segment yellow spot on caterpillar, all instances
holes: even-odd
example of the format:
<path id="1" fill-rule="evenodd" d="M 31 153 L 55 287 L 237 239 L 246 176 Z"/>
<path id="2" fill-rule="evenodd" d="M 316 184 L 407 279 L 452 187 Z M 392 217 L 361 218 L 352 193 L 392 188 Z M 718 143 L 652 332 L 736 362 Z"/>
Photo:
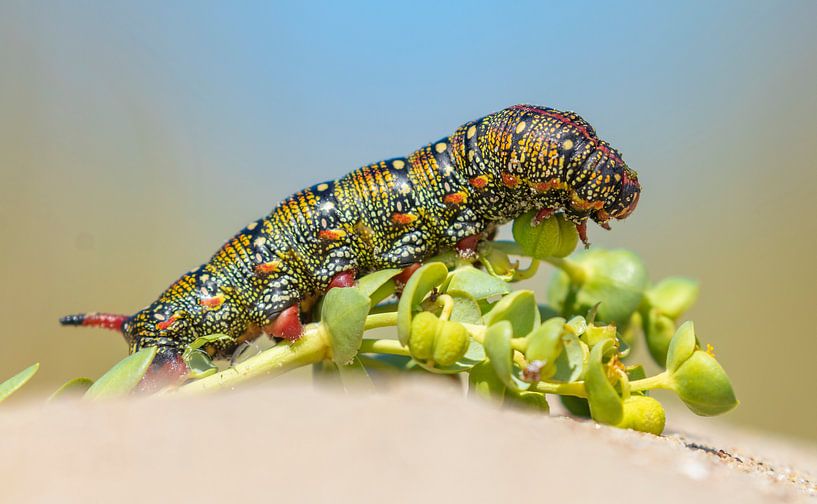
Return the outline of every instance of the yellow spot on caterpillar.
<path id="1" fill-rule="evenodd" d="M 247 229 L 250 230 L 254 230 L 257 226 L 257 221 L 255 221 L 247 225 Z"/>
<path id="2" fill-rule="evenodd" d="M 266 238 L 262 237 L 258 237 L 254 242 L 254 246 L 259 247 L 263 246 L 266 242 Z"/>
<path id="3" fill-rule="evenodd" d="M 615 181 L 617 182 L 621 181 L 621 175 L 617 173 L 615 173 L 614 176 Z"/>
<path id="4" fill-rule="evenodd" d="M 435 144 L 435 148 L 436 152 L 441 153 L 443 153 L 447 148 L 447 144 L 443 142 L 442 142 Z"/>
<path id="5" fill-rule="evenodd" d="M 319 191 L 323 191 L 327 190 L 329 186 L 328 185 L 327 183 L 322 183 L 317 186 L 317 190 Z"/>
<path id="6" fill-rule="evenodd" d="M 573 148 L 574 146 L 574 144 L 572 140 L 570 139 L 568 139 L 564 141 L 563 145 L 563 149 L 565 150 L 569 150 Z"/>
<path id="7" fill-rule="evenodd" d="M 517 125 L 516 130 L 515 130 L 517 134 L 521 133 L 525 128 L 526 127 L 526 123 L 524 120 Z"/>
<path id="8" fill-rule="evenodd" d="M 404 168 L 405 164 L 404 161 L 398 159 L 398 160 L 393 161 L 393 167 L 396 169 L 400 169 Z"/>
<path id="9" fill-rule="evenodd" d="M 469 139 L 473 137 L 475 135 L 476 131 L 476 127 L 475 125 L 471 125 L 467 131 L 467 138 Z"/>

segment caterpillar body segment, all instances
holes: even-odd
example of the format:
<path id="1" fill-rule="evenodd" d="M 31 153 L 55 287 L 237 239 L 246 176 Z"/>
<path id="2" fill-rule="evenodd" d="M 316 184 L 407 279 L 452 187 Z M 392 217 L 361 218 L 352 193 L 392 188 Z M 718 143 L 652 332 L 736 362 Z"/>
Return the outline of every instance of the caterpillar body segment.
<path id="1" fill-rule="evenodd" d="M 170 356 L 200 336 L 223 332 L 233 340 L 209 345 L 208 350 L 214 357 L 228 356 L 239 344 L 264 332 L 275 337 L 297 338 L 300 332 L 299 307 L 325 292 L 330 286 L 349 285 L 358 273 L 393 267 L 409 268 L 445 248 L 473 249 L 494 227 L 534 209 L 543 217 L 559 211 L 576 224 L 585 243 L 588 218 L 609 229 L 608 221 L 629 217 L 639 201 L 640 187 L 636 173 L 627 167 L 619 153 L 597 137 L 593 128 L 575 113 L 528 105 L 517 105 L 460 126 L 452 135 L 418 149 L 406 157 L 394 158 L 364 166 L 338 179 L 314 185 L 283 200 L 265 217 L 249 224 L 226 243 L 206 263 L 179 278 L 152 303 L 132 316 L 75 315 L 61 319 L 65 325 L 94 325 L 122 330 L 132 352 L 147 346 L 158 346 Z"/>

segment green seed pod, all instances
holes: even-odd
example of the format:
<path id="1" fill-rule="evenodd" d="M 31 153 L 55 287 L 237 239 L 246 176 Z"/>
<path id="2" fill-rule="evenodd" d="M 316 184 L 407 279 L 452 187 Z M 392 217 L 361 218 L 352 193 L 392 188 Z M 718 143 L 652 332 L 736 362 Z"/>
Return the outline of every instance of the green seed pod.
<path id="1" fill-rule="evenodd" d="M 647 345 L 651 355 L 657 364 L 663 366 L 666 362 L 668 349 L 672 338 L 676 331 L 676 327 L 675 323 L 672 319 L 653 308 L 648 313 L 644 319 L 644 334 Z"/>
<path id="2" fill-rule="evenodd" d="M 736 407 L 738 403 L 728 376 L 713 356 L 704 351 L 696 350 L 686 359 L 679 366 L 675 371 L 671 373 L 672 388 L 691 411 L 698 415 L 705 416 L 713 416 L 727 412 Z"/>
<path id="3" fill-rule="evenodd" d="M 433 359 L 438 366 L 448 366 L 452 365 L 464 356 L 469 346 L 470 341 L 469 336 L 464 326 L 457 322 L 445 321 L 438 326 L 438 331 L 434 342 Z"/>
<path id="4" fill-rule="evenodd" d="M 533 211 L 518 217 L 513 224 L 513 235 L 515 240 L 520 246 L 526 255 L 539 259 L 555 257 L 565 257 L 574 251 L 578 242 L 578 234 L 574 224 L 566 220 L 562 214 L 557 214 L 540 222 L 534 226 L 533 221 L 537 212 Z"/>
<path id="5" fill-rule="evenodd" d="M 565 319 L 560 317 L 554 317 L 546 321 L 526 337 L 527 345 L 525 352 L 526 359 L 530 362 L 537 361 L 541 361 L 545 363 L 546 368 L 553 368 L 556 360 L 564 347 L 561 336 L 564 329 Z M 551 374 L 543 373 L 545 378 L 550 376 Z"/>
<path id="6" fill-rule="evenodd" d="M 623 401 L 623 415 L 621 421 L 615 425 L 620 428 L 629 429 L 659 435 L 663 432 L 666 420 L 665 412 L 660 402 L 653 398 L 646 396 L 634 395 Z"/>
<path id="7" fill-rule="evenodd" d="M 420 312 L 415 315 L 411 322 L 411 329 L 408 344 L 411 354 L 416 360 L 425 361 L 431 359 L 434 354 L 434 347 L 438 326 L 441 322 L 435 315 L 429 312 Z"/>
<path id="8" fill-rule="evenodd" d="M 562 271 L 554 275 L 548 291 L 548 301 L 562 313 L 584 314 L 598 303 L 597 319 L 624 328 L 642 301 L 648 284 L 646 269 L 640 258 L 632 252 L 624 250 L 604 250 L 595 248 L 578 254 L 570 260 L 571 264 L 582 272 L 583 281 L 578 285 L 571 285 L 571 281 L 567 274 Z"/>
<path id="9" fill-rule="evenodd" d="M 668 277 L 649 289 L 646 294 L 648 300 L 651 306 L 658 309 L 663 314 L 674 320 L 676 320 L 694 304 L 697 299 L 699 291 L 699 287 L 698 282 L 684 277 Z"/>

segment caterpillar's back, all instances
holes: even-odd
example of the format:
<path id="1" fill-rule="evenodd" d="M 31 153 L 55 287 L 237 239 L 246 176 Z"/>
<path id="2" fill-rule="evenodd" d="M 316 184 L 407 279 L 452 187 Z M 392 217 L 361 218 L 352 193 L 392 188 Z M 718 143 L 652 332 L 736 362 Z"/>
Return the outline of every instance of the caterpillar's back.
<path id="1" fill-rule="evenodd" d="M 216 333 L 228 334 L 232 339 L 208 349 L 216 356 L 228 355 L 240 342 L 258 336 L 262 331 L 273 336 L 297 338 L 300 330 L 299 306 L 335 285 L 347 285 L 359 273 L 389 267 L 405 267 L 424 260 L 444 248 L 472 249 L 492 228 L 535 208 L 545 215 L 560 210 L 577 226 L 584 242 L 586 221 L 590 218 L 607 229 L 609 220 L 626 218 L 636 207 L 640 191 L 636 173 L 627 167 L 619 153 L 597 137 L 592 127 L 575 113 L 528 105 L 517 105 L 460 126 L 452 135 L 418 149 L 406 157 L 395 158 L 364 166 L 341 178 L 304 189 L 281 202 L 268 216 L 253 222 L 232 238 L 205 264 L 175 281 L 156 301 L 134 315 L 87 314 L 64 317 L 63 324 L 99 326 L 121 330 L 133 351 L 146 346 L 160 346 L 166 358 L 174 357 L 196 337 Z"/>

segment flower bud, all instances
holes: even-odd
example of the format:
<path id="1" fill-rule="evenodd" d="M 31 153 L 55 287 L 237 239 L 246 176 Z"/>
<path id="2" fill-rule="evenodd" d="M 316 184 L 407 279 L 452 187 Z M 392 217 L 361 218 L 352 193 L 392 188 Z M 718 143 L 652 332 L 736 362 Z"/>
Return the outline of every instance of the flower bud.
<path id="1" fill-rule="evenodd" d="M 571 261 L 582 272 L 583 280 L 579 285 L 571 285 L 571 279 L 565 272 L 559 272 L 554 276 L 548 291 L 548 301 L 563 313 L 585 313 L 598 303 L 597 319 L 605 322 L 615 323 L 617 327 L 625 327 L 641 303 L 648 284 L 648 278 L 643 262 L 634 253 L 624 250 L 604 250 L 595 248 L 576 255 Z"/>
<path id="2" fill-rule="evenodd" d="M 515 240 L 520 246 L 526 255 L 538 259 L 542 259 L 554 257 L 565 257 L 574 251 L 578 242 L 578 235 L 575 224 L 565 219 L 561 213 L 555 215 L 535 224 L 534 219 L 537 212 L 532 211 L 517 218 L 513 224 L 513 235 Z"/>
<path id="3" fill-rule="evenodd" d="M 616 327 L 612 325 L 597 326 L 593 324 L 589 324 L 580 338 L 591 348 L 601 341 L 610 339 L 615 340 L 617 336 Z"/>
<path id="4" fill-rule="evenodd" d="M 526 359 L 530 362 L 540 361 L 544 364 L 539 370 L 539 375 L 540 379 L 546 379 L 553 375 L 555 371 L 555 363 L 564 346 L 561 336 L 564 329 L 565 319 L 560 317 L 555 317 L 546 321 L 531 333 L 527 338 L 527 347 L 525 351 Z"/>
<path id="5" fill-rule="evenodd" d="M 646 294 L 648 300 L 651 306 L 658 309 L 660 313 L 674 320 L 676 320 L 694 304 L 698 296 L 699 290 L 698 282 L 684 277 L 668 277 L 649 289 Z"/>
<path id="6" fill-rule="evenodd" d="M 463 357 L 467 350 L 470 342 L 469 336 L 464 326 L 458 322 L 444 321 L 438 327 L 436 337 L 434 340 L 433 359 L 438 366 L 450 366 Z"/>
<path id="7" fill-rule="evenodd" d="M 408 344 L 411 354 L 416 359 L 422 361 L 426 361 L 432 358 L 434 354 L 434 345 L 438 327 L 441 322 L 435 315 L 429 312 L 420 312 L 415 315 L 411 322 L 411 329 Z"/>
<path id="8" fill-rule="evenodd" d="M 631 429 L 656 435 L 660 435 L 664 430 L 666 419 L 664 410 L 660 402 L 653 398 L 648 396 L 634 395 L 623 401 L 623 417 L 615 426 L 625 429 Z"/>
<path id="9" fill-rule="evenodd" d="M 697 349 L 671 374 L 672 388 L 691 411 L 698 415 L 705 416 L 713 416 L 727 412 L 736 407 L 738 403 L 729 379 L 724 370 L 711 354 Z"/>

